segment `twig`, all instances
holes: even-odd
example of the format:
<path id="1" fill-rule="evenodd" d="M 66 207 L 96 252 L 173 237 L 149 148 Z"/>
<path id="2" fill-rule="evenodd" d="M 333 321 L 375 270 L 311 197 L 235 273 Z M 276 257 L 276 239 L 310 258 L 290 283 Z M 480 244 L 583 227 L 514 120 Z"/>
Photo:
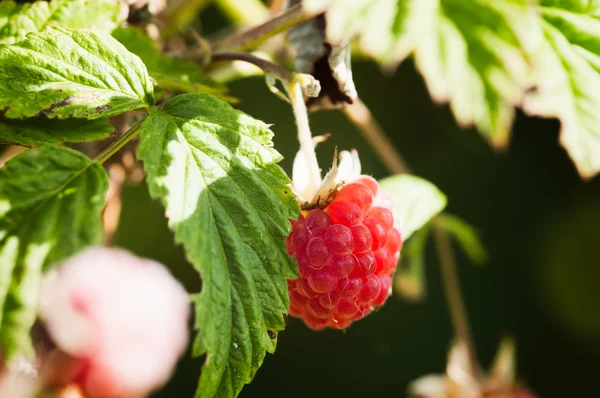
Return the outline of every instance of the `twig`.
<path id="1" fill-rule="evenodd" d="M 466 345 L 470 372 L 474 379 L 477 379 L 478 374 L 478 370 L 474 344 L 469 326 L 466 309 L 464 303 L 461 293 L 454 254 L 449 236 L 447 232 L 439 223 L 435 217 L 433 223 L 434 234 L 441 267 L 443 283 L 453 327 L 458 340 Z"/>
<path id="2" fill-rule="evenodd" d="M 379 154 L 386 167 L 394 174 L 401 174 L 410 173 L 409 169 L 402 157 L 376 120 L 373 116 L 369 109 L 360 99 L 356 99 L 353 104 L 344 108 L 344 111 L 349 119 L 355 124 L 373 150 Z"/>
<path id="3" fill-rule="evenodd" d="M 463 341 L 467 348 L 471 374 L 475 379 L 478 373 L 476 353 L 469 326 L 468 318 L 461 292 L 453 249 L 447 231 L 443 229 L 435 217 L 432 223 L 434 228 L 435 240 L 442 272 L 442 277 L 453 328 L 458 340 Z M 361 132 L 375 152 L 379 154 L 387 168 L 394 174 L 410 173 L 410 169 L 371 113 L 367 106 L 358 99 L 354 104 L 346 108 L 345 112 L 349 119 L 358 126 Z"/>
<path id="4" fill-rule="evenodd" d="M 243 50 L 255 47 L 267 39 L 290 28 L 291 27 L 303 21 L 312 18 L 319 13 L 306 13 L 300 4 L 290 8 L 281 14 L 273 18 L 258 26 L 239 32 L 235 32 L 225 37 L 216 38 L 209 41 L 212 51 L 215 52 L 226 49 L 229 50 Z"/>
<path id="5" fill-rule="evenodd" d="M 281 80 L 289 82 L 294 78 L 294 74 L 278 65 L 267 60 L 245 53 L 218 53 L 212 55 L 211 62 L 230 61 L 244 61 L 255 65 L 263 70 L 264 72 L 272 74 Z"/>

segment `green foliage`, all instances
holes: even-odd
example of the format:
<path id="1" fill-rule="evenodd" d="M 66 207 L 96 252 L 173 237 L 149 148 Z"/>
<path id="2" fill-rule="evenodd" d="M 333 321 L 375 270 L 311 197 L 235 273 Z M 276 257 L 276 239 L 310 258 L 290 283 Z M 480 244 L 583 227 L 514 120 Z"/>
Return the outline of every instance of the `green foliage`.
<path id="1" fill-rule="evenodd" d="M 38 144 L 60 144 L 66 142 L 81 142 L 97 140 L 105 138 L 113 132 L 113 128 L 107 118 L 94 120 L 70 119 L 63 120 L 49 119 L 45 117 L 39 117 L 23 120 L 0 119 L 0 142 L 30 146 Z"/>
<path id="2" fill-rule="evenodd" d="M 118 28 L 111 34 L 131 52 L 139 56 L 146 66 L 150 74 L 155 80 L 159 86 L 176 91 L 189 93 L 194 92 L 205 92 L 215 94 L 223 93 L 226 89 L 209 78 L 205 76 L 201 69 L 197 64 L 181 60 L 166 55 L 159 49 L 159 44 L 146 35 L 137 28 Z"/>
<path id="3" fill-rule="evenodd" d="M 109 32 L 116 27 L 119 22 L 119 11 L 121 6 L 118 0 L 53 0 L 49 1 L 37 1 L 32 3 L 18 4 L 13 1 L 1 1 L 0 6 L 0 43 L 10 44 L 24 39 L 28 33 L 42 31 L 46 26 L 54 25 L 69 28 L 88 28 L 92 27 Z"/>
<path id="4" fill-rule="evenodd" d="M 295 263 L 287 256 L 284 241 L 290 229 L 288 219 L 297 217 L 299 209 L 289 185 L 290 181 L 277 164 L 282 157 L 272 148 L 272 133 L 265 124 L 231 108 L 228 104 L 208 94 L 184 94 L 169 100 L 161 111 L 153 111 L 143 123 L 138 156 L 143 162 L 152 196 L 162 200 L 177 241 L 183 244 L 189 259 L 201 274 L 203 282 L 202 292 L 195 299 L 199 332 L 194 349 L 194 355 L 207 355 L 197 393 L 199 397 L 233 397 L 252 379 L 267 352 L 274 352 L 277 332 L 285 327 L 284 314 L 288 312 L 287 279 L 296 276 Z"/>
<path id="5" fill-rule="evenodd" d="M 3 352 L 9 360 L 19 356 L 32 356 L 33 352 L 29 331 L 34 322 L 37 305 L 40 278 L 43 270 L 53 263 L 71 255 L 85 246 L 102 242 L 101 211 L 108 186 L 108 178 L 105 170 L 80 153 L 67 148 L 47 146 L 29 150 L 10 160 L 0 172 L 0 341 Z"/>
<path id="6" fill-rule="evenodd" d="M 99 31 L 73 30 L 51 27 L 42 33 L 29 34 L 27 40 L 11 45 L 0 45 L 0 107 L 8 118 L 19 118 L 43 115 L 53 118 L 65 118 L 70 117 L 94 119 L 115 115 L 131 110 L 150 106 L 154 102 L 153 87 L 144 65 L 137 56 L 130 53 L 117 41 L 109 35 Z"/>
<path id="7" fill-rule="evenodd" d="M 410 175 L 398 175 L 386 178 L 380 181 L 381 188 L 387 193 L 391 195 L 394 201 L 394 217 L 402 221 L 403 237 L 405 240 L 424 225 L 437 214 L 445 208 L 447 200 L 444 194 L 436 187 L 431 183 L 418 177 Z"/>
<path id="8" fill-rule="evenodd" d="M 169 57 L 162 52 L 159 44 L 135 28 L 117 28 L 120 5 L 117 0 L 57 0 L 27 4 L 0 2 L 0 141 L 29 146 L 81 142 L 105 138 L 112 130 L 108 117 L 143 108 L 150 114 L 117 143 L 124 144 L 141 129 L 138 157 L 143 161 L 151 196 L 161 199 L 177 242 L 183 245 L 189 260 L 202 277 L 202 293 L 193 296 L 198 332 L 193 355 L 206 357 L 196 396 L 234 398 L 253 378 L 268 352 L 273 353 L 289 307 L 286 279 L 297 276 L 296 264 L 286 253 L 284 241 L 299 210 L 289 179 L 277 164 L 282 156 L 274 150 L 269 126 L 235 110 L 212 94 L 225 98 L 225 88 L 206 76 L 199 65 Z M 327 6 L 327 40 L 335 45 L 357 34 L 360 49 L 387 66 L 395 66 L 411 54 L 435 101 L 448 103 L 460 126 L 475 126 L 492 145 L 505 147 L 518 105 L 531 114 L 560 118 L 562 125 L 561 140 L 584 177 L 600 172 L 600 5 L 582 0 L 541 0 L 540 6 L 527 0 L 306 0 L 303 5 L 311 10 Z M 43 146 L 14 157 L 0 172 L 0 347 L 9 360 L 34 354 L 29 333 L 35 319 L 39 283 L 43 270 L 87 245 L 102 242 L 101 210 L 109 183 L 104 169 L 78 152 L 63 147 Z M 406 296 L 416 300 L 424 296 L 425 250 L 432 220 L 451 235 L 475 264 L 485 262 L 487 255 L 474 228 L 459 218 L 441 213 L 447 202 L 445 195 L 430 182 L 411 175 L 396 175 L 380 181 L 381 188 L 394 198 L 396 217 L 401 220 L 406 243 L 395 286 Z M 155 107 L 155 88 L 187 93 L 170 99 L 160 108 Z"/>
<path id="9" fill-rule="evenodd" d="M 561 144 L 566 148 L 582 176 L 590 177 L 600 171 L 600 76 L 600 5 L 586 0 L 541 0 L 539 5 L 526 0 L 405 0 L 359 0 L 352 2 L 336 0 L 307 0 L 304 5 L 310 9 L 328 6 L 327 35 L 334 42 L 360 33 L 359 45 L 362 50 L 385 64 L 396 64 L 412 53 L 434 99 L 441 102 L 448 102 L 459 124 L 475 126 L 495 146 L 505 147 L 514 117 L 514 108 L 521 105 L 529 114 L 559 118 L 562 124 Z"/>
<path id="10" fill-rule="evenodd" d="M 537 71 L 537 90 L 530 92 L 525 99 L 524 107 L 527 112 L 532 114 L 560 118 L 562 126 L 560 140 L 569 153 L 582 176 L 591 177 L 600 170 L 600 92 L 600 9 L 587 1 L 554 1 L 542 1 L 545 6 L 541 8 L 543 36 L 535 54 L 535 62 L 539 67 Z"/>
<path id="11" fill-rule="evenodd" d="M 506 145 L 514 115 L 514 109 L 521 101 L 527 78 L 527 61 L 525 52 L 522 48 L 530 38 L 526 27 L 535 22 L 533 10 L 529 8 L 527 0 L 429 0 L 425 1 L 361 0 L 355 2 L 329 1 L 327 33 L 336 42 L 353 33 L 361 32 L 360 49 L 386 64 L 396 64 L 413 52 L 417 67 L 424 77 L 430 92 L 435 100 L 449 103 L 458 123 L 462 125 L 476 125 L 485 138 L 495 145 L 502 146 Z M 323 0 L 313 0 L 309 3 L 323 3 Z"/>
<path id="12" fill-rule="evenodd" d="M 439 215 L 436 219 L 437 226 L 442 228 L 447 231 L 450 235 L 454 239 L 469 258 L 474 264 L 482 264 L 487 262 L 487 253 L 479 237 L 478 231 L 472 226 L 462 219 L 456 216 L 444 213 Z"/>

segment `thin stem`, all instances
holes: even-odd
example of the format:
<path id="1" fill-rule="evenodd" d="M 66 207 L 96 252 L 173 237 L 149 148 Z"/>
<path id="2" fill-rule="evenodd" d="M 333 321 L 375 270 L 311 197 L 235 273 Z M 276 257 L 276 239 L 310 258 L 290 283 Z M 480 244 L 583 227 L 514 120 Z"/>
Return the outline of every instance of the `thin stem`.
<path id="1" fill-rule="evenodd" d="M 143 119 L 137 123 L 127 131 L 120 136 L 105 149 L 93 159 L 93 161 L 102 164 L 117 152 L 130 141 L 139 134 L 141 126 Z"/>
<path id="2" fill-rule="evenodd" d="M 227 36 L 213 39 L 209 41 L 213 53 L 224 49 L 233 50 L 243 50 L 254 47 L 271 37 L 286 30 L 295 25 L 315 16 L 319 13 L 307 13 L 300 4 L 290 8 L 281 14 L 273 18 L 258 26 L 239 32 L 235 32 Z"/>
<path id="3" fill-rule="evenodd" d="M 356 99 L 353 104 L 343 109 L 349 119 L 356 125 L 374 151 L 378 153 L 386 167 L 394 174 L 402 174 L 409 173 L 410 171 L 404 160 L 372 114 L 369 109 L 360 99 Z"/>
<path id="4" fill-rule="evenodd" d="M 293 80 L 294 74 L 278 65 L 267 60 L 245 53 L 218 53 L 212 55 L 211 62 L 230 61 L 244 61 L 255 65 L 267 73 L 271 73 L 281 80 L 289 82 Z"/>
<path id="5" fill-rule="evenodd" d="M 453 326 L 458 340 L 464 343 L 467 348 L 468 355 L 469 367 L 472 377 L 477 378 L 478 373 L 476 354 L 467 316 L 465 305 L 461 294 L 460 285 L 454 253 L 448 233 L 440 224 L 437 219 L 433 219 L 433 226 L 434 234 L 441 267 L 443 284 L 448 303 L 450 313 Z"/>
<path id="6" fill-rule="evenodd" d="M 438 221 L 434 218 L 433 223 L 436 245 L 439 257 L 444 287 L 454 331 L 458 339 L 464 342 L 468 351 L 471 372 L 474 378 L 478 373 L 475 347 L 472 338 L 469 326 L 468 318 L 461 292 L 453 249 L 447 231 L 442 228 Z M 394 174 L 410 173 L 410 169 L 371 113 L 367 106 L 362 101 L 358 100 L 352 105 L 344 110 L 351 121 L 356 124 L 375 152 L 379 154 L 389 171 Z"/>
<path id="7" fill-rule="evenodd" d="M 288 93 L 297 125 L 298 129 L 298 137 L 300 144 L 300 148 L 305 158 L 308 169 L 310 191 L 316 192 L 320 185 L 321 181 L 321 175 L 317 160 L 308 119 L 308 114 L 304 99 L 302 87 L 300 83 L 296 81 L 290 81 L 288 89 Z"/>

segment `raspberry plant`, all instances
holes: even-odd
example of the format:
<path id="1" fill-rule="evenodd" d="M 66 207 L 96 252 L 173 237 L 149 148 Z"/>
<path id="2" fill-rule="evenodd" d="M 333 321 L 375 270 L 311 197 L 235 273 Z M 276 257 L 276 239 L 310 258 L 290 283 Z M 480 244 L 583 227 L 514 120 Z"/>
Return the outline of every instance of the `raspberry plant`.
<path id="1" fill-rule="evenodd" d="M 39 307 L 40 281 L 44 273 L 88 246 L 109 243 L 112 232 L 106 217 L 113 209 L 110 198 L 118 197 L 120 180 L 106 172 L 120 155 L 135 150 L 152 197 L 161 200 L 174 235 L 203 280 L 202 292 L 190 296 L 196 311 L 194 356 L 205 356 L 196 397 L 235 397 L 254 376 L 268 352 L 273 354 L 288 313 L 302 318 L 311 329 L 346 328 L 387 301 L 399 257 L 404 257 L 394 280 L 402 294 L 414 298 L 422 292 L 423 250 L 431 231 L 436 239 L 458 345 L 467 359 L 459 364 L 472 378 L 476 396 L 483 396 L 486 387 L 477 371 L 475 353 L 459 289 L 449 236 L 455 238 L 475 263 L 486 259 L 473 227 L 443 212 L 447 198 L 431 183 L 412 175 L 357 95 L 350 69 L 351 54 L 359 52 L 391 69 L 411 55 L 435 102 L 449 104 L 459 126 L 474 126 L 496 149 L 506 147 L 517 106 L 529 114 L 558 118 L 562 127 L 560 139 L 583 178 L 588 178 L 600 171 L 600 97 L 598 5 L 582 0 L 355 0 L 319 0 L 287 1 L 275 16 L 259 1 L 226 2 L 226 13 L 254 27 L 210 38 L 187 27 L 204 1 L 177 2 L 166 8 L 161 2 L 104 0 L 1 1 L 0 5 L 0 138 L 6 145 L 0 176 L 0 350 L 4 374 L 18 373 L 25 360 L 34 371 L 45 362 L 44 343 L 31 338 Z M 342 107 L 394 175 L 378 182 L 367 176 L 358 179 L 355 155 L 354 178 L 344 177 L 345 159 L 335 156 L 331 170 L 323 179 L 314 145 L 325 138 L 312 135 L 307 111 Z M 298 128 L 299 149 L 292 180 L 278 164 L 282 157 L 273 147 L 271 126 L 235 109 L 226 84 L 248 73 L 238 62 L 256 65 L 266 77 L 269 88 L 290 103 Z M 284 32 L 290 42 L 276 41 L 261 48 L 266 39 Z M 295 48 L 295 68 L 281 54 L 288 48 Z M 512 377 L 502 377 L 506 391 L 515 391 Z M 270 53 L 268 58 L 249 52 L 257 48 Z"/>

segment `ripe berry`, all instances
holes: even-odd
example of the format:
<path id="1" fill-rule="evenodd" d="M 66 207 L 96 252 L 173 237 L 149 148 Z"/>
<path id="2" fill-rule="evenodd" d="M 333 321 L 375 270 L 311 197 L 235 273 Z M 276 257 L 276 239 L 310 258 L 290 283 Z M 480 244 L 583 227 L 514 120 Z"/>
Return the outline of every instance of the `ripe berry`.
<path id="1" fill-rule="evenodd" d="M 392 274 L 395 270 L 402 244 L 402 237 L 398 221 L 393 218 L 391 198 L 379 189 L 377 182 L 369 176 L 361 176 L 359 179 L 342 187 L 326 208 L 306 211 L 296 221 L 292 221 L 292 230 L 286 241 L 288 251 L 298 262 L 300 279 L 288 281 L 290 301 L 290 315 L 302 318 L 308 327 L 320 331 L 327 327 L 344 329 L 354 321 L 367 315 L 376 307 L 384 304 L 390 292 Z"/>

